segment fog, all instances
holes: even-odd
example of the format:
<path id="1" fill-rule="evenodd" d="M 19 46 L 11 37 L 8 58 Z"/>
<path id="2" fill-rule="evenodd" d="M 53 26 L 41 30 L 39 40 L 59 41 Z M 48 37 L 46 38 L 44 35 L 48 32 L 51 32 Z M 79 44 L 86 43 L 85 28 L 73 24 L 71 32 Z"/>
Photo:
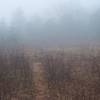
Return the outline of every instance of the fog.
<path id="1" fill-rule="evenodd" d="M 100 34 L 100 27 L 99 29 L 100 23 L 100 1 L 98 0 L 12 0 L 6 1 L 8 0 L 2 0 L 4 1 L 0 1 L 0 46 L 11 46 L 22 45 L 36 47 L 50 47 L 61 46 L 63 47 L 80 45 L 84 45 L 91 44 L 89 45 L 99 44 Z"/>
<path id="2" fill-rule="evenodd" d="M 44 15 L 46 16 L 52 13 L 53 14 L 55 14 L 51 12 L 58 9 L 60 9 L 61 6 L 65 5 L 69 6 L 73 6 L 74 9 L 74 6 L 78 6 L 76 5 L 83 7 L 84 9 L 85 10 L 89 12 L 90 11 L 94 10 L 98 8 L 100 4 L 99 0 L 2 0 L 4 1 L 0 0 L 0 17 L 7 17 L 5 18 L 9 19 L 14 11 L 18 8 L 22 8 L 28 17 L 29 16 L 35 14 Z"/>

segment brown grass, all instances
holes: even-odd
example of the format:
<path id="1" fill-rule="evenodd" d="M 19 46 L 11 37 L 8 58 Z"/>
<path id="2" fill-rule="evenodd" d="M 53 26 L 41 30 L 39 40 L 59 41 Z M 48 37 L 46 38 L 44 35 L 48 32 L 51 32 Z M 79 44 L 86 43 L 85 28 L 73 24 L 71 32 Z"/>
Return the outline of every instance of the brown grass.
<path id="1" fill-rule="evenodd" d="M 34 50 L 26 51 L 29 49 L 9 50 L 1 50 L 0 53 L 0 99 L 3 100 L 54 100 L 99 100 L 100 98 L 100 50 L 96 48 L 94 49 L 88 48 L 90 49 L 68 49 L 46 50 Z"/>

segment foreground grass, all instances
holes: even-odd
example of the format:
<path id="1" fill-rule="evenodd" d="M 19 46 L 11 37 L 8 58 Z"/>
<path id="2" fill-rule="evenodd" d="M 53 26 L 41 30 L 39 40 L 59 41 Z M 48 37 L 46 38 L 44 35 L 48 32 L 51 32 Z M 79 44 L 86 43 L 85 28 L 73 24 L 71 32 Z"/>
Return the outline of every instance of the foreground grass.
<path id="1" fill-rule="evenodd" d="M 100 52 L 99 48 L 78 49 L 68 48 L 70 49 L 47 49 L 43 50 L 24 49 L 4 50 L 0 50 L 0 99 L 3 100 L 16 100 L 14 99 L 21 100 L 71 100 L 99 100 L 100 98 Z"/>

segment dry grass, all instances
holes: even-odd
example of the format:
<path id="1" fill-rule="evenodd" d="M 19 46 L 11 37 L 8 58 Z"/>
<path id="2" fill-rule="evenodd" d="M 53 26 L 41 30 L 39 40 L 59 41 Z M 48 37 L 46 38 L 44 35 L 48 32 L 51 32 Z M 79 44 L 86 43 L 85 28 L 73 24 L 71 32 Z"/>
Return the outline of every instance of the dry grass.
<path id="1" fill-rule="evenodd" d="M 100 98 L 100 50 L 96 48 L 92 49 L 93 48 L 83 49 L 74 49 L 76 50 L 69 48 L 71 49 L 63 49 L 52 50 L 48 49 L 44 50 L 35 50 L 29 49 L 31 50 L 26 49 L 12 50 L 0 50 L 0 99 L 3 100 L 34 100 L 63 100 L 99 100 Z"/>

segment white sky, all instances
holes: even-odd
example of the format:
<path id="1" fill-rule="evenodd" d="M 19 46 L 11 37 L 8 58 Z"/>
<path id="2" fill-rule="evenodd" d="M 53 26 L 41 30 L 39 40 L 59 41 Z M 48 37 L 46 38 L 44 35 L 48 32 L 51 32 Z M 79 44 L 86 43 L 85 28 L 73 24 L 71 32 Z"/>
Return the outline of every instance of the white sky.
<path id="1" fill-rule="evenodd" d="M 27 16 L 28 15 L 33 15 L 35 13 L 36 15 L 36 13 L 41 15 L 43 14 L 47 14 L 52 13 L 52 10 L 55 9 L 61 5 L 66 4 L 64 3 L 68 4 L 67 1 L 71 2 L 76 3 L 78 2 L 80 5 L 86 9 L 86 11 L 91 11 L 97 8 L 98 6 L 99 8 L 100 1 L 98 0 L 0 0 L 0 17 L 3 17 L 10 18 L 12 14 L 16 9 L 20 7 L 21 8 L 23 9 Z"/>

